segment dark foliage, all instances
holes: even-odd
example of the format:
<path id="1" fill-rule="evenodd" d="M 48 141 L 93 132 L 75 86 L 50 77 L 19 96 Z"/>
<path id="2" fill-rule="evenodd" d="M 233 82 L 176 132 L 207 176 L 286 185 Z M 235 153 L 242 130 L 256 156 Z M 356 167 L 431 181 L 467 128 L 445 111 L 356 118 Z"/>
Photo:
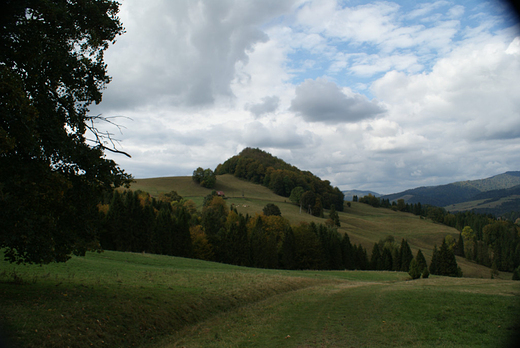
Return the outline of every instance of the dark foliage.
<path id="1" fill-rule="evenodd" d="M 10 262 L 30 263 L 62 262 L 68 260 L 71 254 L 82 255 L 88 250 L 99 249 L 97 205 L 104 193 L 129 182 L 131 177 L 119 168 L 114 161 L 105 158 L 103 150 L 118 151 L 112 147 L 105 147 L 111 140 L 110 135 L 97 132 L 96 122 L 108 119 L 98 116 L 88 116 L 88 105 L 101 102 L 101 92 L 110 79 L 106 72 L 103 54 L 107 47 L 124 30 L 117 16 L 119 3 L 107 0 L 89 1 L 73 1 L 7 0 L 2 3 L 0 34 L 0 147 L 0 208 L 2 215 L 0 222 L 0 247 L 5 248 L 5 256 Z"/>
<path id="2" fill-rule="evenodd" d="M 263 209 L 263 211 L 264 215 L 269 216 L 271 215 L 280 216 L 282 215 L 280 210 L 278 206 L 272 203 L 268 203 Z"/>
<path id="3" fill-rule="evenodd" d="M 199 184 L 203 187 L 208 188 L 214 188 L 217 179 L 215 173 L 210 169 L 204 169 L 200 167 L 193 172 L 193 173 L 192 177 L 193 181 Z"/>
<path id="4" fill-rule="evenodd" d="M 232 157 L 223 163 L 218 165 L 214 172 L 217 174 L 232 174 L 237 177 L 245 179 L 251 182 L 261 184 L 269 188 L 275 193 L 288 198 L 296 187 L 301 187 L 304 192 L 296 195 L 302 199 L 301 204 L 305 210 L 316 216 L 321 216 L 323 213 L 323 209 L 329 209 L 333 203 L 336 210 L 343 211 L 344 201 L 344 194 L 336 187 L 332 187 L 329 181 L 320 179 L 308 171 L 302 171 L 295 167 L 277 158 L 266 152 L 259 149 L 246 148 L 238 155 Z M 303 198 L 306 192 L 312 193 L 313 197 L 307 197 L 304 203 Z"/>

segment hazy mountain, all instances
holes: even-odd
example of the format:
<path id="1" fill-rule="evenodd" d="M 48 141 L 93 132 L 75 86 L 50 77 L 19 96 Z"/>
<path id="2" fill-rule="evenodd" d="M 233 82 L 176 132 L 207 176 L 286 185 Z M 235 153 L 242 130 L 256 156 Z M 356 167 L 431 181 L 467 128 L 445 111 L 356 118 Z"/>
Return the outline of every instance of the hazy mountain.
<path id="1" fill-rule="evenodd" d="M 488 178 L 456 182 L 451 184 L 410 189 L 402 192 L 382 196 L 382 198 L 392 201 L 403 199 L 408 203 L 415 203 L 428 204 L 446 208 L 451 211 L 470 210 L 474 209 L 480 212 L 491 213 L 498 216 L 511 211 L 520 211 L 520 171 L 511 171 Z"/>
<path id="2" fill-rule="evenodd" d="M 361 197 L 371 194 L 374 196 L 379 197 L 382 195 L 380 194 L 372 191 L 364 190 L 345 190 L 347 191 L 342 191 L 345 196 L 346 197 L 344 197 L 346 201 L 352 201 L 353 196 L 356 195 L 359 197 Z"/>

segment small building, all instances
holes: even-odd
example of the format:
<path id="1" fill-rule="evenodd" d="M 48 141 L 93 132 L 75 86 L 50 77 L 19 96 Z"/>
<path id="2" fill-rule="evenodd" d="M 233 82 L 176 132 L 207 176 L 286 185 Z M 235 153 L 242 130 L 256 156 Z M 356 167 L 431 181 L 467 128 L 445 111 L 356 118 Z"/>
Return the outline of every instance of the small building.
<path id="1" fill-rule="evenodd" d="M 217 195 L 217 196 L 222 197 L 226 196 L 225 195 L 223 191 L 216 191 Z"/>

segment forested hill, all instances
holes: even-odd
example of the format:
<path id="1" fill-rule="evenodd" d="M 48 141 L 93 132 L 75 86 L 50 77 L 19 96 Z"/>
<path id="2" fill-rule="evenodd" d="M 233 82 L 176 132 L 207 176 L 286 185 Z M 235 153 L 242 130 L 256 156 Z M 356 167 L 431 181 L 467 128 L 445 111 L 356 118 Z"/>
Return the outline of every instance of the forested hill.
<path id="1" fill-rule="evenodd" d="M 469 200 L 482 191 L 470 186 L 466 186 L 462 187 L 454 184 L 448 184 L 446 185 L 428 187 L 422 187 L 411 189 L 398 193 L 383 196 L 382 198 L 387 199 L 391 201 L 395 201 L 402 198 L 408 203 L 418 203 L 432 205 L 441 207 L 453 204 L 464 202 Z"/>
<path id="2" fill-rule="evenodd" d="M 382 198 L 392 201 L 399 199 L 403 199 L 408 203 L 416 203 L 427 204 L 442 207 L 446 207 L 453 211 L 473 210 L 482 213 L 490 213 L 496 216 L 502 216 L 513 211 L 520 212 L 520 171 L 511 171 L 488 178 L 476 180 L 457 182 L 445 185 L 415 188 L 398 193 L 383 196 Z"/>
<path id="3" fill-rule="evenodd" d="M 328 180 L 322 180 L 318 177 L 307 171 L 303 171 L 268 153 L 260 149 L 246 148 L 239 154 L 230 158 L 223 163 L 218 165 L 214 172 L 218 175 L 225 174 L 232 174 L 236 177 L 244 179 L 254 183 L 261 184 L 267 187 L 280 196 L 289 197 L 293 201 L 302 205 L 306 209 L 310 209 L 314 215 L 318 216 L 322 213 L 323 209 L 330 209 L 331 205 L 334 205 L 335 209 L 342 211 L 344 202 L 344 194 L 336 187 L 332 187 Z"/>

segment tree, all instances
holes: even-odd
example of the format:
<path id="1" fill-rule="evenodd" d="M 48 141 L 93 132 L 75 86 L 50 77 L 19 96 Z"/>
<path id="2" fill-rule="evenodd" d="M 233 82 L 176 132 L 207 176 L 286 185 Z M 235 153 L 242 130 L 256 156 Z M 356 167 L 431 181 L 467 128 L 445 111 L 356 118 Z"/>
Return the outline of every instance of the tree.
<path id="1" fill-rule="evenodd" d="M 334 204 L 331 204 L 330 209 L 329 218 L 333 221 L 335 226 L 339 227 L 341 226 L 339 218 L 339 215 L 336 210 Z"/>
<path id="2" fill-rule="evenodd" d="M 426 260 L 421 250 L 419 249 L 415 258 L 416 261 L 420 271 L 423 272 L 426 268 L 427 270 L 427 265 Z"/>
<path id="3" fill-rule="evenodd" d="M 281 212 L 278 206 L 272 203 L 268 203 L 263 209 L 263 211 L 264 215 L 269 216 L 273 215 L 276 216 L 281 216 Z"/>
<path id="4" fill-rule="evenodd" d="M 412 259 L 409 266 L 409 272 L 408 272 L 412 279 L 416 279 L 420 278 L 421 274 L 421 271 L 417 262 L 415 259 Z"/>
<path id="5" fill-rule="evenodd" d="M 216 176 L 214 172 L 210 169 L 209 168 L 205 169 L 201 168 L 203 167 L 199 167 L 193 172 L 192 176 L 192 180 L 199 184 L 203 187 L 210 188 L 214 188 L 214 187 L 216 183 Z"/>
<path id="6" fill-rule="evenodd" d="M 399 253 L 401 254 L 400 270 L 405 272 L 409 271 L 410 263 L 413 259 L 413 255 L 410 248 L 408 243 L 407 243 L 406 239 L 402 239 L 402 241 Z"/>
<path id="7" fill-rule="evenodd" d="M 65 262 L 71 254 L 84 255 L 87 250 L 99 249 L 99 220 L 96 206 L 105 192 L 129 183 L 132 177 L 119 168 L 114 161 L 105 157 L 104 150 L 122 153 L 115 148 L 111 134 L 98 131 L 98 121 L 113 122 L 108 118 L 88 115 L 90 105 L 101 101 L 102 91 L 109 81 L 104 60 L 104 51 L 124 30 L 118 17 L 119 3 L 109 0 L 95 0 L 73 1 L 8 0 L 3 2 L 1 14 L 0 39 L 0 161 L 0 210 L 3 216 L 0 220 L 0 248 L 5 248 L 5 258 L 11 262 L 34 263 Z"/>
<path id="8" fill-rule="evenodd" d="M 372 251 L 370 263 L 370 269 L 374 270 L 378 270 L 382 269 L 382 259 L 381 254 L 378 243 L 375 243 L 373 248 Z"/>
<path id="9" fill-rule="evenodd" d="M 289 197 L 289 200 L 294 203 L 299 205 L 301 197 L 304 192 L 304 189 L 300 186 L 298 186 L 293 189 L 292 190 Z"/>

